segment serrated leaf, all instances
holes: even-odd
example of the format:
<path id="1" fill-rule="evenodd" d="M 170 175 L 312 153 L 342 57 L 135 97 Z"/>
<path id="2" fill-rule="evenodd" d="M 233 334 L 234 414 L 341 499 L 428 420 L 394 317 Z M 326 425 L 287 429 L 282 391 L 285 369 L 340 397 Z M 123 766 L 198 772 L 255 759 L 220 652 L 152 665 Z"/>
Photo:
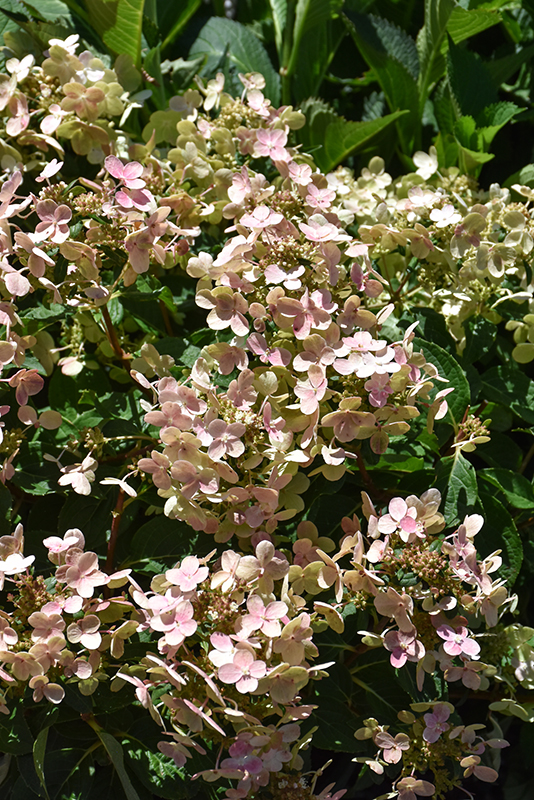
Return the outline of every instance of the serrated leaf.
<path id="1" fill-rule="evenodd" d="M 472 464 L 458 451 L 453 455 L 442 458 L 438 467 L 436 485 L 444 497 L 443 512 L 447 526 L 458 524 L 466 514 L 471 513 L 478 496 L 476 473 Z"/>
<path id="2" fill-rule="evenodd" d="M 129 55 L 137 66 L 140 67 L 141 40 L 143 21 L 144 0 L 87 0 L 86 8 L 89 20 L 105 44 L 113 53 L 118 55 L 123 53 Z"/>
<path id="3" fill-rule="evenodd" d="M 200 32 L 189 52 L 189 58 L 204 55 L 207 60 L 201 74 L 210 74 L 221 68 L 221 61 L 226 62 L 222 69 L 226 76 L 228 81 L 232 80 L 229 69 L 231 65 L 238 72 L 260 72 L 266 79 L 265 93 L 276 107 L 279 103 L 280 97 L 280 77 L 273 68 L 267 52 L 259 40 L 250 29 L 235 21 L 218 17 L 214 17 L 207 22 Z"/>
<path id="4" fill-rule="evenodd" d="M 479 494 L 480 513 L 484 516 L 485 521 L 484 526 L 477 537 L 477 548 L 482 556 L 486 556 L 496 550 L 502 550 L 503 564 L 499 571 L 499 577 L 506 579 L 509 587 L 513 585 L 521 568 L 523 557 L 523 547 L 519 533 L 512 517 L 508 511 L 494 495 L 482 490 Z"/>
<path id="5" fill-rule="evenodd" d="M 463 47 L 458 47 L 449 38 L 449 50 L 447 58 L 447 75 L 452 95 L 461 114 L 476 117 L 486 107 L 498 102 L 498 96 L 491 75 L 478 55 Z"/>
<path id="6" fill-rule="evenodd" d="M 500 23 L 502 18 L 498 10 L 473 9 L 468 10 L 457 4 L 451 13 L 447 27 L 447 31 L 453 41 L 456 45 L 489 28 Z"/>
<path id="7" fill-rule="evenodd" d="M 448 387 L 453 387 L 454 391 L 447 396 L 448 412 L 445 420 L 450 422 L 456 430 L 464 415 L 466 409 L 470 402 L 470 393 L 469 384 L 462 368 L 456 359 L 440 347 L 432 342 L 428 342 L 422 339 L 414 338 L 414 347 L 422 349 L 426 359 L 437 367 L 439 374 L 449 381 Z"/>
<path id="8" fill-rule="evenodd" d="M 534 509 L 534 492 L 532 484 L 522 475 L 506 469 L 498 468 L 490 468 L 478 471 L 478 478 L 483 481 L 489 483 L 505 496 L 508 502 L 516 508 L 525 509 Z"/>
<path id="9" fill-rule="evenodd" d="M 534 424 L 534 382 L 516 367 L 508 366 L 491 367 L 483 376 L 483 391 L 485 399 L 500 403 L 511 410 L 528 423 Z"/>
<path id="10" fill-rule="evenodd" d="M 143 749 L 130 749 L 126 751 L 129 766 L 144 786 L 158 797 L 164 800 L 184 800 L 196 794 L 196 790 L 191 787 L 190 781 L 186 779 L 171 759 L 160 754 Z"/>
<path id="11" fill-rule="evenodd" d="M 20 0 L 21 5 L 25 7 L 30 13 L 34 17 L 40 20 L 51 22 L 61 21 L 69 23 L 73 23 L 68 5 L 58 0 L 38 0 L 34 4 L 25 0 Z"/>
<path id="12" fill-rule="evenodd" d="M 367 16 L 348 10 L 344 16 L 350 33 L 362 55 L 374 72 L 386 97 L 391 110 L 406 110 L 410 112 L 397 123 L 397 127 L 403 152 L 413 151 L 413 142 L 420 127 L 421 115 L 419 105 L 419 92 L 417 82 L 419 71 L 419 61 L 415 42 L 404 32 L 388 21 L 371 15 Z"/>

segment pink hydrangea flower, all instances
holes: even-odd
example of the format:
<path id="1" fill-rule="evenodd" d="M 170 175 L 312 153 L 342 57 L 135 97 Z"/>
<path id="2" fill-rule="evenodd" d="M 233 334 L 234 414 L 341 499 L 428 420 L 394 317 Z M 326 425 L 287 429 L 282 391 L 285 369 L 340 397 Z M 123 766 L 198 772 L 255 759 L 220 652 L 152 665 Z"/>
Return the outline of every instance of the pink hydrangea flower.
<path id="1" fill-rule="evenodd" d="M 443 733 L 449 730 L 450 726 L 447 722 L 450 716 L 450 710 L 447 705 L 438 703 L 434 705 L 432 713 L 428 713 L 424 715 L 424 719 L 426 727 L 423 732 L 423 737 L 427 742 L 432 743 L 436 742 Z"/>
<path id="2" fill-rule="evenodd" d="M 453 629 L 450 625 L 445 624 L 440 626 L 437 630 L 438 635 L 445 641 L 443 648 L 448 655 L 453 656 L 465 655 L 473 659 L 477 659 L 480 652 L 480 645 L 474 640 L 469 637 L 469 630 L 462 626 Z"/>
<path id="3" fill-rule="evenodd" d="M 209 568 L 206 566 L 200 566 L 200 562 L 196 556 L 189 556 L 183 559 L 179 568 L 170 569 L 166 571 L 165 576 L 168 581 L 174 585 L 179 587 L 182 592 L 190 592 L 195 590 L 198 584 L 202 583 L 209 576 Z"/>
<path id="4" fill-rule="evenodd" d="M 264 661 L 256 660 L 253 654 L 248 650 L 243 649 L 236 652 L 231 663 L 224 664 L 219 668 L 218 675 L 219 679 L 225 683 L 231 684 L 235 684 L 238 691 L 243 694 L 254 691 L 257 688 L 259 679 L 264 677 L 266 673 L 266 665 Z"/>
<path id="5" fill-rule="evenodd" d="M 285 602 L 275 601 L 271 602 L 266 606 L 261 598 L 257 595 L 250 595 L 247 601 L 247 608 L 249 613 L 241 619 L 241 623 L 242 629 L 247 637 L 253 632 L 259 630 L 272 639 L 280 635 L 281 629 L 280 620 L 287 614 L 288 608 Z"/>
<path id="6" fill-rule="evenodd" d="M 213 440 L 208 448 L 208 455 L 215 461 L 219 461 L 226 456 L 237 457 L 243 454 L 245 447 L 244 443 L 240 439 L 246 431 L 246 427 L 241 423 L 234 423 L 228 424 L 220 419 L 216 419 L 209 424 L 207 430 Z"/>

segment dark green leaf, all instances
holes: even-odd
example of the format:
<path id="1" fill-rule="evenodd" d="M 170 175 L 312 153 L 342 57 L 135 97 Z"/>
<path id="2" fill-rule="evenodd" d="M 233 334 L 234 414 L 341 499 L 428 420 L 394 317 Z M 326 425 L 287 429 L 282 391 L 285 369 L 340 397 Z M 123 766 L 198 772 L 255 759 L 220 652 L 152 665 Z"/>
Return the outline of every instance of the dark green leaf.
<path id="1" fill-rule="evenodd" d="M 474 316 L 467 321 L 464 326 L 466 337 L 466 344 L 462 354 L 462 360 L 464 364 L 470 364 L 483 358 L 488 352 L 492 346 L 497 333 L 497 328 L 495 324 L 486 318 L 481 316 Z"/>
<path id="2" fill-rule="evenodd" d="M 32 753 L 33 743 L 33 737 L 24 717 L 24 710 L 20 701 L 17 702 L 9 716 L 5 715 L 0 715 L 0 751 L 14 755 L 20 755 Z"/>
<path id="3" fill-rule="evenodd" d="M 45 797 L 50 800 L 45 780 L 44 765 L 49 728 L 45 726 L 39 733 L 33 745 L 33 758 L 35 770 L 44 793 Z"/>
<path id="4" fill-rule="evenodd" d="M 470 393 L 469 384 L 463 370 L 456 359 L 436 344 L 418 338 L 414 340 L 414 347 L 421 348 L 428 361 L 436 366 L 441 377 L 446 378 L 449 382 L 448 386 L 439 385 L 439 389 L 453 387 L 454 391 L 447 396 L 448 412 L 446 419 L 450 421 L 456 430 L 463 417 L 466 409 L 470 402 Z"/>
<path id="5" fill-rule="evenodd" d="M 465 515 L 473 512 L 473 507 L 476 502 L 478 494 L 476 475 L 473 465 L 458 450 L 454 455 L 442 458 L 438 467 L 436 485 L 444 498 L 443 512 L 447 526 L 451 526 L 460 522 Z"/>
<path id="6" fill-rule="evenodd" d="M 469 51 L 464 47 L 458 47 L 450 40 L 447 61 L 447 73 L 451 91 L 460 112 L 464 115 L 471 115 L 475 117 L 486 107 L 498 102 L 498 96 L 491 75 L 478 55 Z M 466 76 L 470 77 L 466 81 Z"/>
<path id="7" fill-rule="evenodd" d="M 147 749 L 139 749 L 127 748 L 126 753 L 128 766 L 146 788 L 159 798 L 166 800 L 185 800 L 196 795 L 196 788 L 191 787 L 191 782 L 183 776 L 183 770 L 179 770 L 171 759 L 159 753 L 152 752 Z"/>
<path id="8" fill-rule="evenodd" d="M 150 558 L 156 559 L 161 558 L 173 558 L 177 560 L 193 552 L 196 545 L 197 535 L 186 523 L 160 515 L 158 515 L 139 527 L 131 543 L 130 554 L 132 561 Z"/>
<path id="9" fill-rule="evenodd" d="M 208 58 L 202 74 L 210 74 L 221 68 L 221 61 L 225 60 L 239 72 L 259 72 L 266 78 L 265 94 L 270 98 L 273 105 L 278 106 L 280 99 L 280 78 L 274 69 L 267 53 L 259 39 L 246 27 L 235 21 L 218 17 L 214 17 L 203 27 L 190 50 L 189 56 L 194 57 L 204 55 Z M 230 80 L 228 66 L 222 69 Z"/>
<path id="10" fill-rule="evenodd" d="M 100 728 L 97 733 L 109 756 L 112 762 L 122 786 L 127 800 L 140 800 L 139 796 L 131 782 L 131 780 L 124 766 L 124 755 L 122 746 L 115 737 Z"/>
<path id="11" fill-rule="evenodd" d="M 495 550 L 502 550 L 503 564 L 499 571 L 499 576 L 507 580 L 509 588 L 513 585 L 519 573 L 523 559 L 523 548 L 520 536 L 514 521 L 509 512 L 493 494 L 481 491 L 479 495 L 480 508 L 478 510 L 484 516 L 485 522 L 476 539 L 477 550 L 485 557 Z"/>
<path id="12" fill-rule="evenodd" d="M 491 367 L 483 376 L 483 389 L 485 398 L 509 407 L 514 413 L 530 424 L 534 424 L 534 382 L 516 367 L 508 366 Z"/>
<path id="13" fill-rule="evenodd" d="M 522 475 L 506 469 L 498 468 L 482 469 L 478 473 L 479 480 L 489 483 L 505 496 L 507 501 L 516 508 L 525 509 L 534 509 L 534 491 L 531 483 Z"/>
<path id="14" fill-rule="evenodd" d="M 388 21 L 374 16 L 366 16 L 349 10 L 344 16 L 349 30 L 358 48 L 376 76 L 387 99 L 391 111 L 404 110 L 410 112 L 397 123 L 403 151 L 412 152 L 414 137 L 420 123 L 419 93 L 417 83 L 419 68 L 417 49 L 415 43 L 408 35 Z"/>

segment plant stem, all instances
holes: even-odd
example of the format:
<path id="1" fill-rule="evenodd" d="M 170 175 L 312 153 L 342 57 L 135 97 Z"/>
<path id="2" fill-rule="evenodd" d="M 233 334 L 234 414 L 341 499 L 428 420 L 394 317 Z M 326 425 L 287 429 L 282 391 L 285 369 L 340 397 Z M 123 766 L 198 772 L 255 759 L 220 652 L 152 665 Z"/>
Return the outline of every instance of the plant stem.
<path id="1" fill-rule="evenodd" d="M 125 498 L 125 492 L 120 487 L 116 505 L 112 513 L 112 519 L 110 536 L 108 544 L 106 564 L 106 571 L 108 575 L 114 572 L 114 558 L 116 545 L 118 537 L 119 527 L 122 515 Z"/>

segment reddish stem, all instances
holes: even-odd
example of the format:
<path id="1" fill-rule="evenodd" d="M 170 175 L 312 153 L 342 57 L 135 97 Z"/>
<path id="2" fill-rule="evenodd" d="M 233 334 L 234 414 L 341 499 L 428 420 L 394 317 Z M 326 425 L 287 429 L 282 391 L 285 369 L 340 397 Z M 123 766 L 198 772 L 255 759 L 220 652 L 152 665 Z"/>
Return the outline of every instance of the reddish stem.
<path id="1" fill-rule="evenodd" d="M 125 491 L 120 487 L 116 505 L 112 513 L 112 519 L 110 535 L 108 546 L 106 564 L 106 570 L 107 574 L 112 574 L 114 571 L 114 558 L 116 545 L 118 537 L 119 527 L 122 515 L 125 498 Z"/>

